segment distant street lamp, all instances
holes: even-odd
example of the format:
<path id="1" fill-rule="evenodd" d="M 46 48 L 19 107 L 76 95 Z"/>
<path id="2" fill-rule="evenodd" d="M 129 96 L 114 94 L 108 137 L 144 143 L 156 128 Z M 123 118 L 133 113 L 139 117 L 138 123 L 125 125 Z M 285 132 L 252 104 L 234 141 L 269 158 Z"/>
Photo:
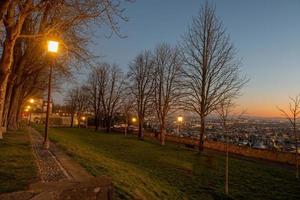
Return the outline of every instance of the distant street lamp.
<path id="1" fill-rule="evenodd" d="M 30 99 L 29 100 L 30 103 L 34 103 L 36 101 L 32 98 Z"/>
<path id="2" fill-rule="evenodd" d="M 57 41 L 50 40 L 47 42 L 48 46 L 48 52 L 52 55 L 54 56 L 53 61 L 53 62 L 50 66 L 49 72 L 48 89 L 47 107 L 46 116 L 45 127 L 45 131 L 43 145 L 44 149 L 48 149 L 49 147 L 48 130 L 49 122 L 50 108 L 51 90 L 52 73 L 53 67 L 55 63 L 55 55 L 57 54 L 58 50 L 59 42 Z"/>
<path id="3" fill-rule="evenodd" d="M 30 119 L 31 115 L 30 108 L 32 108 L 28 105 L 29 106 L 26 106 L 24 111 L 26 112 L 28 116 L 27 117 L 27 123 L 29 127 L 30 124 Z"/>
<path id="4" fill-rule="evenodd" d="M 180 134 L 180 126 L 183 121 L 183 117 L 182 116 L 178 116 L 177 118 L 178 126 L 178 134 Z"/>
<path id="5" fill-rule="evenodd" d="M 134 117 L 132 119 L 133 124 L 134 123 L 138 120 Z"/>

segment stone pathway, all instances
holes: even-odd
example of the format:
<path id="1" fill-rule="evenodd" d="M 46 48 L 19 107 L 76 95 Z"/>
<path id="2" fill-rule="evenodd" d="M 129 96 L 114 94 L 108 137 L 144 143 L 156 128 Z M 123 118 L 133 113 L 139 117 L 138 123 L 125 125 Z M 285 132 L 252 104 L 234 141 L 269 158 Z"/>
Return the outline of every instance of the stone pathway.
<path id="1" fill-rule="evenodd" d="M 43 149 L 42 142 L 43 140 L 40 134 L 36 131 L 30 128 L 29 127 L 29 131 L 32 133 L 30 135 L 33 151 L 36 158 L 39 170 L 39 174 L 42 182 L 53 182 L 68 179 L 70 180 L 71 178 L 69 174 L 67 172 L 62 166 L 50 150 L 47 150 Z"/>
<path id="2" fill-rule="evenodd" d="M 28 128 L 30 136 L 33 151 L 39 170 L 39 181 L 30 185 L 28 191 L 21 191 L 3 194 L 0 195 L 0 200 L 62 200 L 66 199 L 79 200 L 91 199 L 100 200 L 109 200 L 113 199 L 113 189 L 112 180 L 108 177 L 94 177 L 87 172 L 84 168 L 72 159 L 52 143 L 50 143 L 50 150 L 43 150 L 42 143 L 43 140 L 41 134 L 32 128 Z"/>

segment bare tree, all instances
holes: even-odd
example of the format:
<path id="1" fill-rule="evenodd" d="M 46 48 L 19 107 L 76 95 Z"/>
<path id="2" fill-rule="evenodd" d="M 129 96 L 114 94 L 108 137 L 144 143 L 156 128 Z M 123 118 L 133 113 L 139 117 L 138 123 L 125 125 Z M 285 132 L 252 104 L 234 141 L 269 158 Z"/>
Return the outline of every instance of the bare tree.
<path id="1" fill-rule="evenodd" d="M 183 73 L 184 77 L 183 86 L 187 95 L 183 103 L 185 109 L 199 114 L 201 126 L 199 140 L 199 152 L 203 151 L 203 147 L 205 130 L 205 120 L 207 116 L 216 109 L 217 105 L 225 99 L 237 94 L 240 90 L 242 86 L 246 83 L 246 79 L 240 77 L 240 70 L 239 63 L 235 58 L 236 53 L 228 35 L 226 33 L 220 20 L 216 17 L 215 8 L 206 3 L 201 9 L 198 17 L 194 17 L 192 23 L 183 39 L 182 45 L 184 66 Z"/>
<path id="2" fill-rule="evenodd" d="M 99 74 L 100 86 L 99 84 L 101 103 L 102 101 L 103 112 L 105 120 L 106 131 L 109 132 L 111 131 L 112 121 L 116 113 L 116 112 L 120 110 L 121 95 L 123 87 L 123 75 L 121 69 L 116 65 L 111 65 L 107 64 L 103 63 L 105 64 L 100 65 L 98 69 L 99 70 Z"/>
<path id="3" fill-rule="evenodd" d="M 98 72 L 96 68 L 94 68 L 89 75 L 89 77 L 86 86 L 89 98 L 87 99 L 94 114 L 94 118 L 95 130 L 96 132 L 99 128 L 100 124 L 100 119 L 102 111 L 101 101 L 100 94 L 99 83 L 98 85 L 99 79 Z"/>
<path id="4" fill-rule="evenodd" d="M 154 83 L 152 75 L 153 73 L 153 65 L 154 63 L 150 51 L 145 51 L 140 54 L 133 60 L 129 66 L 128 78 L 130 83 L 129 87 L 134 97 L 134 100 L 136 104 L 136 110 L 138 117 L 138 135 L 139 139 L 143 139 L 144 136 L 143 131 L 143 125 L 145 116 L 153 94 Z"/>
<path id="5" fill-rule="evenodd" d="M 81 123 L 80 125 L 82 115 L 87 111 L 88 105 L 87 99 L 88 99 L 87 93 L 84 86 L 79 86 L 74 89 L 76 105 L 76 111 L 78 124 L 78 128 L 80 128 Z"/>
<path id="6" fill-rule="evenodd" d="M 66 106 L 67 106 L 69 111 L 71 115 L 71 120 L 70 127 L 73 127 L 74 125 L 74 117 L 76 112 L 77 104 L 76 98 L 76 93 L 75 88 L 70 89 L 67 93 L 67 95 L 65 99 Z"/>
<path id="7" fill-rule="evenodd" d="M 278 108 L 279 110 L 282 114 L 289 122 L 291 125 L 292 126 L 295 143 L 296 150 L 295 154 L 296 168 L 296 177 L 298 180 L 299 176 L 298 151 L 298 137 L 297 126 L 297 122 L 299 118 L 300 110 L 300 95 L 296 95 L 298 96 L 294 97 L 295 98 L 289 97 L 290 98 L 289 109 L 288 111 L 283 110 L 285 109 Z"/>
<path id="8" fill-rule="evenodd" d="M 99 123 L 100 118 L 101 120 L 101 115 L 103 115 L 104 120 L 107 133 L 111 131 L 112 121 L 116 113 L 116 112 L 120 110 L 121 97 L 123 86 L 123 74 L 120 68 L 116 65 L 111 65 L 107 63 L 100 63 L 98 67 L 94 68 L 91 72 L 87 87 L 88 89 L 91 102 L 95 116 L 96 130 L 98 129 Z"/>
<path id="9" fill-rule="evenodd" d="M 172 48 L 172 47 L 166 44 L 162 44 L 157 46 L 154 53 L 154 96 L 153 101 L 155 108 L 159 124 L 160 124 L 160 139 L 161 145 L 165 145 L 165 140 L 167 117 L 173 106 L 178 105 L 181 94 L 180 89 L 180 79 L 181 75 L 180 75 L 182 63 L 181 62 L 179 51 L 176 47 Z"/>
<path id="10" fill-rule="evenodd" d="M 124 118 L 125 125 L 124 129 L 124 133 L 125 137 L 127 135 L 129 126 L 130 118 L 132 116 L 134 105 L 132 101 L 132 97 L 129 93 L 128 95 L 122 95 L 121 105 Z"/>
<path id="11" fill-rule="evenodd" d="M 227 98 L 220 102 L 218 106 L 217 107 L 216 111 L 219 117 L 225 136 L 226 153 L 225 168 L 225 192 L 227 196 L 229 193 L 229 172 L 228 174 L 229 168 L 229 163 L 228 146 L 229 134 L 230 128 L 231 130 L 234 125 L 234 124 L 238 122 L 245 113 L 245 111 L 243 111 L 239 114 L 234 114 L 233 112 L 236 105 L 233 102 L 233 98 Z"/>

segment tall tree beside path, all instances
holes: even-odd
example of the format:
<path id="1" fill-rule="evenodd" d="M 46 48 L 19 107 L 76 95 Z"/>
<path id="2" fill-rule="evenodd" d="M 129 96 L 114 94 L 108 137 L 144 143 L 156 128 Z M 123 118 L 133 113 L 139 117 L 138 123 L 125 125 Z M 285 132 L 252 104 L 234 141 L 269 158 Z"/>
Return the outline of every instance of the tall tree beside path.
<path id="1" fill-rule="evenodd" d="M 154 64 L 152 56 L 150 51 L 145 51 L 140 54 L 133 60 L 129 66 L 128 78 L 129 86 L 131 92 L 134 97 L 135 105 L 138 118 L 138 135 L 139 139 L 143 139 L 144 135 L 143 127 L 144 119 L 146 115 L 149 110 L 149 106 L 151 102 L 151 98 L 153 97 L 154 82 L 153 77 L 153 70 Z"/>
<path id="2" fill-rule="evenodd" d="M 184 81 L 182 81 L 186 96 L 183 101 L 183 105 L 186 110 L 194 112 L 199 115 L 201 126 L 199 136 L 199 151 L 202 152 L 203 150 L 204 139 L 206 123 L 205 123 L 207 115 L 214 111 L 219 104 L 226 99 L 237 94 L 247 81 L 245 78 L 240 76 L 240 66 L 238 61 L 236 58 L 236 52 L 220 20 L 216 15 L 216 8 L 206 3 L 201 9 L 198 16 L 194 17 L 192 23 L 187 32 L 184 36 L 181 45 L 184 65 L 183 70 Z"/>
<path id="3" fill-rule="evenodd" d="M 298 125 L 297 125 L 299 117 L 300 117 L 300 95 L 297 95 L 297 96 L 293 98 L 291 96 L 290 99 L 289 107 L 288 111 L 283 110 L 285 109 L 278 108 L 279 110 L 282 114 L 289 122 L 291 125 L 293 132 L 295 145 L 296 149 L 295 147 L 296 152 L 295 152 L 296 170 L 296 177 L 298 180 L 299 176 L 299 161 L 298 154 L 299 154 L 298 150 L 298 146 L 299 134 L 297 128 L 298 130 Z"/>
<path id="4" fill-rule="evenodd" d="M 179 100 L 181 96 L 180 87 L 181 83 L 180 81 L 182 64 L 179 51 L 176 47 L 172 47 L 167 44 L 161 44 L 156 47 L 153 55 L 154 63 L 154 77 L 153 75 L 154 83 L 154 96 L 153 101 L 156 112 L 157 118 L 159 122 L 160 126 L 160 141 L 161 145 L 165 145 L 165 138 L 167 122 L 167 117 L 169 113 L 175 106 L 179 104 Z"/>

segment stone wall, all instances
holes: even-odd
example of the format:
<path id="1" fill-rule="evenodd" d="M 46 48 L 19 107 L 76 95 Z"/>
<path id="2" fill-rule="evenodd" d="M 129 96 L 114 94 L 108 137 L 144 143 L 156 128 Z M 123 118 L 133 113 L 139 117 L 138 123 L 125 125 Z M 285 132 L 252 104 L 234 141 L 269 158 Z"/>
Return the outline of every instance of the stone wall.
<path id="1" fill-rule="evenodd" d="M 278 162 L 291 164 L 295 164 L 296 160 L 295 159 L 295 153 L 282 152 L 269 150 L 255 149 L 249 147 L 233 145 L 234 144 L 228 144 L 228 149 L 229 153 L 240 155 L 247 157 L 257 158 L 258 159 L 263 159 Z M 184 138 L 173 136 L 168 135 L 166 138 L 167 141 L 183 144 L 191 146 L 198 146 L 198 141 L 194 139 L 188 138 Z M 218 142 L 214 141 L 205 141 L 204 146 L 206 148 L 223 152 L 225 152 L 225 143 Z"/>

